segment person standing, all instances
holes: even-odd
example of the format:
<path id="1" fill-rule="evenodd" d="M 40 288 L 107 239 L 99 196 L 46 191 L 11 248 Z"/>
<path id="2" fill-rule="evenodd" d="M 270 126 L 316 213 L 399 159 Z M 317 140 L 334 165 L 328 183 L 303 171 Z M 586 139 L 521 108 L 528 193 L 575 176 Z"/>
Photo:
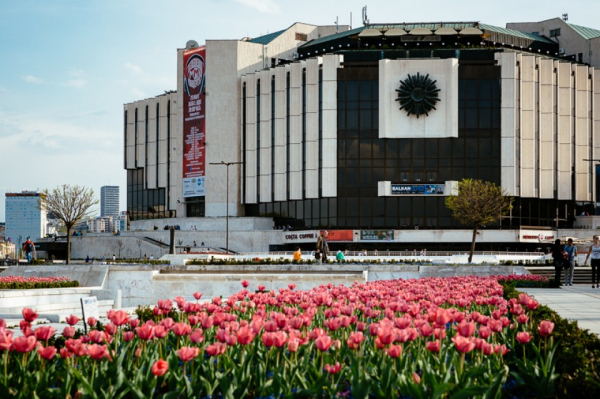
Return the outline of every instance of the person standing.
<path id="1" fill-rule="evenodd" d="M 319 264 L 323 264 L 322 263 L 327 261 L 327 255 L 328 247 L 327 240 L 328 232 L 326 231 L 321 231 L 321 232 L 317 240 L 316 249 L 321 255 L 319 260 Z"/>
<path id="2" fill-rule="evenodd" d="M 592 288 L 600 288 L 600 237 L 596 234 L 593 238 L 593 244 L 589 247 L 587 255 L 584 264 L 586 266 L 587 262 L 591 254 L 592 279 Z"/>
<path id="3" fill-rule="evenodd" d="M 577 247 L 573 243 L 573 239 L 569 237 L 567 244 L 564 248 L 564 250 L 567 254 L 565 264 L 566 271 L 565 274 L 565 286 L 573 286 L 573 276 L 575 263 L 575 259 L 577 255 Z"/>
<path id="4" fill-rule="evenodd" d="M 296 261 L 300 261 L 301 259 L 301 251 L 300 247 L 297 247 L 296 250 L 293 255 L 293 260 Z"/>
<path id="5" fill-rule="evenodd" d="M 336 259 L 338 263 L 343 263 L 341 262 L 345 259 L 344 254 L 341 250 L 338 250 L 338 251 L 336 255 Z"/>
<path id="6" fill-rule="evenodd" d="M 552 257 L 554 262 L 555 274 L 554 278 L 556 282 L 556 284 L 560 284 L 562 271 L 565 260 L 562 252 L 562 248 L 561 244 L 560 239 L 556 239 L 554 244 L 552 247 Z"/>
<path id="7" fill-rule="evenodd" d="M 29 264 L 31 264 L 32 260 L 35 256 L 36 252 L 35 245 L 28 236 L 27 239 L 23 245 L 23 249 L 25 252 L 28 263 Z"/>

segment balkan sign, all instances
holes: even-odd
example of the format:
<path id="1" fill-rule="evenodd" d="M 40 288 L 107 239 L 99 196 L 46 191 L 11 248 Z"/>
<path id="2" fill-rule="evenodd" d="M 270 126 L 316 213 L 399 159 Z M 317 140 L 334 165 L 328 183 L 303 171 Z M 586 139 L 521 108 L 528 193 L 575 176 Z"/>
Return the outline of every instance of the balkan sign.
<path id="1" fill-rule="evenodd" d="M 392 241 L 394 238 L 394 230 L 361 230 L 360 237 L 362 241 Z"/>
<path id="2" fill-rule="evenodd" d="M 183 138 L 184 142 L 183 159 L 183 197 L 205 196 L 205 95 L 204 91 L 205 85 L 206 49 L 205 46 L 191 50 L 185 51 L 183 55 Z"/>
<path id="3" fill-rule="evenodd" d="M 444 195 L 444 184 L 423 184 L 419 185 L 399 184 L 391 184 L 391 193 L 394 195 Z"/>

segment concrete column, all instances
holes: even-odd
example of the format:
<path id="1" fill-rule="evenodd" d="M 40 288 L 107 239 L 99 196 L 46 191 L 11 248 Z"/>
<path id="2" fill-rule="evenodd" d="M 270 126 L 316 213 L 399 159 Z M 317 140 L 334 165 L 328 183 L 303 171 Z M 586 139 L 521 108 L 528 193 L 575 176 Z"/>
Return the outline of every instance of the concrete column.
<path id="1" fill-rule="evenodd" d="M 246 194 L 245 203 L 250 204 L 257 204 L 256 179 L 257 164 L 256 153 L 256 75 L 251 73 L 246 76 L 246 173 L 245 180 Z"/>
<path id="2" fill-rule="evenodd" d="M 572 166 L 572 151 L 571 147 L 572 137 L 572 88 L 571 65 L 570 63 L 555 61 L 555 68 L 557 68 L 558 88 L 557 92 L 558 118 L 558 177 L 557 181 L 558 195 L 558 199 L 563 200 L 568 200 L 572 199 L 572 184 L 571 180 Z"/>
<path id="3" fill-rule="evenodd" d="M 517 97 L 519 94 L 516 89 L 517 85 L 517 80 L 516 53 L 496 53 L 495 57 L 501 67 L 501 170 L 501 185 L 508 194 L 513 196 L 520 195 L 517 188 L 517 156 L 516 133 L 517 129 L 516 118 Z"/>
<path id="4" fill-rule="evenodd" d="M 539 197 L 549 199 L 554 198 L 555 180 L 554 166 L 555 162 L 554 153 L 554 135 L 555 131 L 554 114 L 554 90 L 553 83 L 555 75 L 553 71 L 553 61 L 549 59 L 540 59 L 538 63 L 540 73 L 539 96 L 539 118 L 540 122 L 539 131 L 540 143 L 538 156 L 540 165 L 539 178 Z"/>

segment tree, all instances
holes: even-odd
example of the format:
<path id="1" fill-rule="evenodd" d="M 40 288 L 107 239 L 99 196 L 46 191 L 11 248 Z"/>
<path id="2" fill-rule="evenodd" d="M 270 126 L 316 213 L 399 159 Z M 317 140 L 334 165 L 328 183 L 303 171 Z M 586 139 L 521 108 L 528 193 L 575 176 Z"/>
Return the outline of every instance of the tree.
<path id="1" fill-rule="evenodd" d="M 471 263 L 473 257 L 478 229 L 482 226 L 493 223 L 499 220 L 501 216 L 507 213 L 512 207 L 513 198 L 508 196 L 506 192 L 500 187 L 491 182 L 484 182 L 480 180 L 464 179 L 458 184 L 458 195 L 447 197 L 445 202 L 447 207 L 452 211 L 454 217 L 461 223 L 467 225 L 473 225 L 473 232 L 471 248 L 469 258 L 469 263 Z"/>
<path id="2" fill-rule="evenodd" d="M 70 264 L 70 250 L 71 230 L 81 220 L 91 215 L 90 208 L 95 205 L 97 205 L 99 201 L 95 199 L 93 190 L 77 185 L 72 186 L 65 184 L 50 191 L 46 189 L 42 193 L 38 202 L 38 208 L 52 213 L 63 222 L 67 232 L 67 256 L 66 263 Z"/>

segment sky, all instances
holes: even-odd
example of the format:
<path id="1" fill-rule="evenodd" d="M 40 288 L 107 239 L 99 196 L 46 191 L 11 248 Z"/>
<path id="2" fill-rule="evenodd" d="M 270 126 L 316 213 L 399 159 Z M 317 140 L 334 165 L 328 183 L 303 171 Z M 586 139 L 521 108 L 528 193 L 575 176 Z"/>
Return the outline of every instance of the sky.
<path id="1" fill-rule="evenodd" d="M 126 174 L 123 168 L 123 104 L 155 96 L 176 88 L 176 48 L 183 48 L 188 40 L 193 39 L 200 43 L 212 39 L 238 39 L 257 36 L 289 27 L 294 21 L 318 25 L 349 24 L 351 12 L 353 28 L 362 25 L 361 10 L 366 4 L 370 23 L 456 21 L 478 21 L 503 27 L 508 22 L 542 21 L 569 13 L 569 23 L 600 29 L 600 2 L 584 0 L 534 2 L 509 0 L 498 2 L 431 0 L 426 1 L 414 0 L 326 0 L 167 0 L 0 0 L 0 166 L 0 223 L 5 220 L 5 193 L 49 189 L 65 184 L 82 185 L 93 189 L 98 198 L 102 185 L 117 185 L 121 187 L 120 195 L 121 209 L 126 207 Z"/>

